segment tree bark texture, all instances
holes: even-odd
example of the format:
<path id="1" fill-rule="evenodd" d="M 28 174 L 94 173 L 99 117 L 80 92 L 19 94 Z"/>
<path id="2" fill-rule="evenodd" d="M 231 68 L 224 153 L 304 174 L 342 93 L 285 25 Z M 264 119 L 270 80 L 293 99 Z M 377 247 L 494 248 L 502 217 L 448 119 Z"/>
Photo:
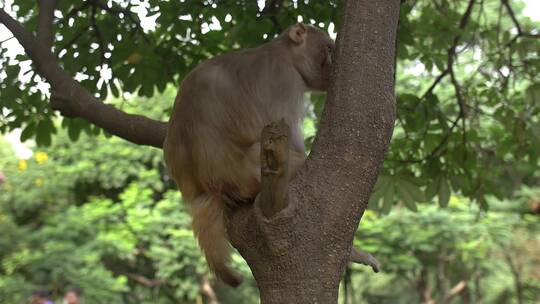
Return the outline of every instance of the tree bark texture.
<path id="1" fill-rule="evenodd" d="M 287 189 L 286 208 L 273 208 L 280 211 L 267 218 L 264 205 L 276 203 L 267 196 L 258 196 L 255 206 L 247 206 L 231 212 L 228 227 L 231 241 L 248 263 L 258 284 L 262 303 L 337 303 L 339 282 L 349 258 L 353 238 L 375 182 L 392 134 L 395 118 L 395 102 L 393 86 L 395 39 L 399 14 L 399 0 L 374 1 L 364 0 L 350 0 L 345 3 L 343 23 L 338 36 L 334 72 L 334 84 L 329 93 L 320 128 L 311 153 L 306 163 Z M 264 180 L 269 177 L 262 174 L 262 187 L 269 187 L 273 184 Z M 261 193 L 277 191 L 262 189 Z"/>
<path id="2" fill-rule="evenodd" d="M 308 159 L 293 181 L 287 185 L 287 156 L 282 154 L 285 133 L 278 134 L 276 146 L 261 147 L 267 166 L 262 175 L 263 189 L 255 204 L 231 210 L 228 215 L 228 231 L 232 242 L 249 264 L 259 288 L 262 303 L 337 303 L 339 283 L 350 255 L 353 238 L 375 182 L 392 134 L 395 116 L 393 83 L 395 39 L 399 14 L 399 0 L 347 0 L 344 5 L 343 22 L 338 36 L 334 69 L 334 83 L 329 92 L 319 131 Z M 37 70 L 51 85 L 51 105 L 63 115 L 83 118 L 113 134 L 137 144 L 161 147 L 166 134 L 166 124 L 143 116 L 127 114 L 101 102 L 64 71 L 51 51 L 53 12 L 56 1 L 40 0 L 39 30 L 35 36 L 0 8 L 0 20 L 14 35 L 24 48 Z M 276 135 L 264 133 L 263 138 Z M 273 128 L 265 128 L 266 133 Z"/>

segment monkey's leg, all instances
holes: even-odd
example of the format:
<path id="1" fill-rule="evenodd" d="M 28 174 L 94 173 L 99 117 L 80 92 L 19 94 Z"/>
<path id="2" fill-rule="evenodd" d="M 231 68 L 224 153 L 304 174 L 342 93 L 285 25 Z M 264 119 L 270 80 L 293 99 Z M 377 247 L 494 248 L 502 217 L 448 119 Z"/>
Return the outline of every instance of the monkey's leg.
<path id="1" fill-rule="evenodd" d="M 369 266 L 371 266 L 374 272 L 378 273 L 380 270 L 380 265 L 376 258 L 374 257 L 370 254 L 366 252 L 359 249 L 357 249 L 353 246 L 351 249 L 350 260 L 352 262 L 361 264 Z"/>

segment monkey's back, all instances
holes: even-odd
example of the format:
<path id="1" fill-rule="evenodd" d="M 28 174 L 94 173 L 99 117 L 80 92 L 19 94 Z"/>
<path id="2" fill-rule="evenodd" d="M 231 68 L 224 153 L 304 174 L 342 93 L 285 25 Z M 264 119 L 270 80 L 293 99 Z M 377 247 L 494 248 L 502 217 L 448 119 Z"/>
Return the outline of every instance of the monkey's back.
<path id="1" fill-rule="evenodd" d="M 299 88 L 302 82 L 287 58 L 276 56 L 276 49 L 270 43 L 257 48 L 221 55 L 204 62 L 191 72 L 183 81 L 174 106 L 165 144 L 165 157 L 169 168 L 185 197 L 197 195 L 201 192 L 224 193 L 235 198 L 253 197 L 259 190 L 259 139 L 262 128 L 268 123 L 284 118 L 292 127 L 294 133 L 298 133 L 299 119 L 302 115 L 302 100 L 304 88 Z"/>

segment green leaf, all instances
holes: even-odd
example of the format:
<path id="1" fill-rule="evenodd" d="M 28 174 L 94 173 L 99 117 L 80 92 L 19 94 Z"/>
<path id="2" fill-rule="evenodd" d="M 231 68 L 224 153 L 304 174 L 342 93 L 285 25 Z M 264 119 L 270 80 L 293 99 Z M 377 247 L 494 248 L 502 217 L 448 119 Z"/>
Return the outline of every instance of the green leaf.
<path id="1" fill-rule="evenodd" d="M 79 137 L 82 130 L 82 128 L 73 124 L 71 124 L 68 128 L 68 135 L 71 141 L 77 141 Z"/>
<path id="2" fill-rule="evenodd" d="M 22 132 L 20 136 L 20 141 L 23 142 L 27 140 L 32 137 L 35 133 L 36 129 L 36 123 L 34 122 L 30 122 Z"/>
<path id="3" fill-rule="evenodd" d="M 525 100 L 530 104 L 536 105 L 540 105 L 540 83 L 534 83 L 527 88 L 525 92 Z"/>
<path id="4" fill-rule="evenodd" d="M 450 187 L 447 179 L 443 177 L 442 177 L 439 182 L 439 190 L 438 195 L 439 203 L 440 207 L 444 208 L 447 207 L 450 199 Z"/>
<path id="5" fill-rule="evenodd" d="M 378 205 L 378 201 L 382 198 L 384 194 L 390 179 L 390 177 L 385 175 L 380 174 L 375 185 L 368 203 L 369 204 L 373 206 L 377 206 Z"/>
<path id="6" fill-rule="evenodd" d="M 400 179 L 396 181 L 396 184 L 403 202 L 407 208 L 413 211 L 417 211 L 416 203 L 424 200 L 424 196 L 423 196 L 422 192 L 418 186 L 404 179 Z"/>
<path id="7" fill-rule="evenodd" d="M 435 180 L 428 182 L 425 192 L 425 196 L 427 200 L 431 200 L 438 192 L 440 187 L 440 181 L 441 177 L 440 176 L 435 179 Z"/>
<path id="8" fill-rule="evenodd" d="M 112 95 L 116 98 L 118 98 L 120 96 L 119 91 L 115 84 L 111 81 L 109 85 Z"/>
<path id="9" fill-rule="evenodd" d="M 385 214 L 389 213 L 394 204 L 394 196 L 395 188 L 393 180 L 390 180 L 384 194 L 384 198 L 383 203 L 381 210 L 381 213 Z"/>
<path id="10" fill-rule="evenodd" d="M 47 119 L 39 122 L 39 123 L 36 130 L 36 144 L 39 146 L 49 146 L 51 143 L 51 135 L 53 131 L 51 123 Z"/>

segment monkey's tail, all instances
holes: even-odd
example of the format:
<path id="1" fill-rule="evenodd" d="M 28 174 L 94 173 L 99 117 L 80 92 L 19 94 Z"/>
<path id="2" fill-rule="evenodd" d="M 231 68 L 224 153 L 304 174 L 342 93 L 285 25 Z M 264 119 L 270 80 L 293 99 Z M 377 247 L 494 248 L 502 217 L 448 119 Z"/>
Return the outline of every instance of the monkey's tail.
<path id="1" fill-rule="evenodd" d="M 224 202 L 217 196 L 209 194 L 202 194 L 190 202 L 193 219 L 192 226 L 201 248 L 205 254 L 208 265 L 218 278 L 230 286 L 236 287 L 242 283 L 243 278 L 240 274 L 228 267 L 228 263 L 230 260 L 230 246 L 226 230 L 224 219 Z"/>

